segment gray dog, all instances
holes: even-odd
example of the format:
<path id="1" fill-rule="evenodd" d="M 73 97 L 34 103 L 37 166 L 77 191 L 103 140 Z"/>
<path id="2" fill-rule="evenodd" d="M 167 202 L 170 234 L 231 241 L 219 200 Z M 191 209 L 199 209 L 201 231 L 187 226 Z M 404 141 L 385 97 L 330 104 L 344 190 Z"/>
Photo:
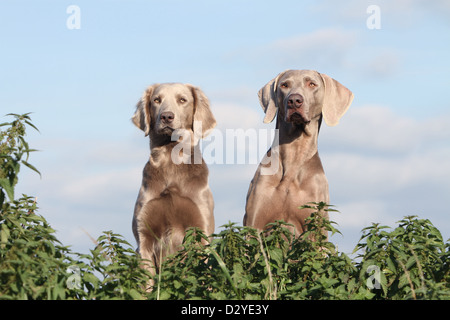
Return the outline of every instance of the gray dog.
<path id="1" fill-rule="evenodd" d="M 293 225 L 293 231 L 297 237 L 305 230 L 305 219 L 311 215 L 311 209 L 299 209 L 299 207 L 310 202 L 322 202 L 329 203 L 328 183 L 318 153 L 318 136 L 322 117 L 327 125 L 334 126 L 338 124 L 339 120 L 347 110 L 352 102 L 353 96 L 352 92 L 335 80 L 324 74 L 308 70 L 289 70 L 281 73 L 262 88 L 259 92 L 260 103 L 265 113 L 264 123 L 270 123 L 277 115 L 277 122 L 278 136 L 259 166 L 250 185 L 247 196 L 246 211 L 243 222 L 245 226 L 252 226 L 262 231 L 267 224 L 278 220 L 282 220 Z M 275 160 L 276 165 L 275 170 L 267 170 L 273 166 Z"/>

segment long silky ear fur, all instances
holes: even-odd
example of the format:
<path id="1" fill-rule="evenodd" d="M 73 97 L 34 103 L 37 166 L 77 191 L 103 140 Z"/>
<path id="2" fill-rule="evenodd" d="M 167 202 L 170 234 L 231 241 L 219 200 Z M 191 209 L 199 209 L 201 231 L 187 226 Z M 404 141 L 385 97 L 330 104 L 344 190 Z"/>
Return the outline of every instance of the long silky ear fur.
<path id="1" fill-rule="evenodd" d="M 190 85 L 194 99 L 194 107 L 193 128 L 194 134 L 200 138 L 206 137 L 212 130 L 216 125 L 216 121 L 214 116 L 210 108 L 210 104 L 208 99 L 200 88 Z"/>
<path id="2" fill-rule="evenodd" d="M 154 90 L 158 84 L 155 84 L 148 87 L 143 94 L 141 98 L 138 102 L 136 106 L 136 110 L 134 114 L 131 119 L 134 124 L 145 133 L 145 137 L 149 135 L 151 128 L 150 100 Z"/>
<path id="3" fill-rule="evenodd" d="M 276 91 L 278 80 L 286 71 L 284 71 L 278 75 L 259 90 L 258 95 L 261 106 L 265 113 L 265 116 L 263 122 L 268 123 L 272 122 L 276 115 L 278 110 L 278 107 L 276 103 Z"/>
<path id="4" fill-rule="evenodd" d="M 354 96 L 352 92 L 344 86 L 337 81 L 325 74 L 319 74 L 322 78 L 325 87 L 322 112 L 325 123 L 329 126 L 336 126 L 339 122 L 340 118 L 344 115 L 350 106 L 353 100 Z"/>

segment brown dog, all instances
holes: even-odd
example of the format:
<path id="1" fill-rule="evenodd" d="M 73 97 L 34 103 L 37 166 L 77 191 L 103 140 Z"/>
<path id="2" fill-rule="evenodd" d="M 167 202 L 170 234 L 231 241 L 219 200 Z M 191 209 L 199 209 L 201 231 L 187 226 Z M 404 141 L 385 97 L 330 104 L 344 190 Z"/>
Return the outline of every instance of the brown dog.
<path id="1" fill-rule="evenodd" d="M 297 237 L 305 230 L 305 219 L 311 215 L 311 209 L 298 209 L 309 202 L 322 202 L 329 203 L 328 183 L 318 153 L 318 136 L 322 117 L 329 126 L 335 126 L 349 107 L 353 99 L 352 92 L 335 80 L 324 74 L 308 70 L 288 70 L 280 74 L 264 86 L 259 92 L 260 103 L 265 113 L 264 123 L 269 123 L 277 116 L 276 128 L 278 133 L 272 146 L 259 166 L 250 185 L 247 196 L 246 211 L 243 222 L 245 226 L 252 226 L 262 231 L 267 224 L 278 220 L 282 220 L 293 225 L 293 231 Z"/>
<path id="2" fill-rule="evenodd" d="M 197 143 L 199 139 L 204 137 L 214 128 L 216 121 L 210 109 L 208 99 L 200 89 L 187 84 L 168 83 L 170 84 L 156 84 L 148 87 L 138 104 L 132 120 L 134 124 L 150 136 L 150 144 L 151 154 L 143 172 L 142 185 L 135 206 L 133 221 L 133 232 L 138 244 L 138 251 L 144 259 L 148 259 L 151 263 L 151 267 L 158 268 L 161 262 L 161 258 L 176 251 L 180 246 L 184 237 L 186 229 L 190 227 L 200 227 L 208 236 L 214 232 L 213 199 L 208 183 L 208 169 L 203 160 Z"/>

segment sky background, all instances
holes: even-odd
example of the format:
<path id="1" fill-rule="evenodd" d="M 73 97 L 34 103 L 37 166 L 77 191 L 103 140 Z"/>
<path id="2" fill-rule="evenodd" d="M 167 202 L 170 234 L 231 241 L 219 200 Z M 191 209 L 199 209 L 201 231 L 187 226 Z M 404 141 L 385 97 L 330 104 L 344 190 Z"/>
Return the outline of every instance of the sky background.
<path id="1" fill-rule="evenodd" d="M 333 77 L 351 90 L 356 97 L 337 127 L 322 126 L 319 138 L 319 151 L 330 186 L 331 203 L 341 212 L 330 214 L 344 236 L 337 235 L 330 238 L 342 252 L 350 253 L 361 236 L 361 229 L 377 222 L 395 227 L 397 221 L 408 215 L 429 219 L 442 233 L 446 241 L 450 236 L 448 201 L 450 190 L 450 2 L 410 0 L 392 1 L 263 1 L 259 0 L 195 1 L 0 1 L 0 122 L 8 121 L 4 114 L 33 112 L 32 118 L 40 133 L 29 130 L 27 138 L 32 148 L 41 150 L 31 155 L 30 162 L 42 172 L 42 178 L 27 168 L 22 169 L 17 193 L 37 196 L 39 211 L 57 231 L 57 238 L 77 252 L 87 253 L 94 245 L 87 234 L 96 239 L 102 231 L 111 230 L 122 235 L 135 247 L 131 226 L 134 204 L 140 187 L 142 170 L 149 156 L 149 140 L 130 121 L 136 104 L 146 87 L 152 83 L 171 82 L 191 83 L 201 88 L 209 98 L 220 131 L 225 135 L 225 129 L 273 129 L 276 123 L 262 124 L 264 115 L 257 97 L 258 90 L 279 73 L 287 69 L 313 69 Z M 210 184 L 215 200 L 216 231 L 231 220 L 242 226 L 247 190 L 258 164 L 209 164 Z M 80 8 L 80 29 L 69 29 L 66 24 L 71 15 L 65 11 L 72 4 Z M 369 29 L 366 25 L 372 14 L 367 12 L 369 5 L 377 5 L 380 11 L 380 29 Z"/>

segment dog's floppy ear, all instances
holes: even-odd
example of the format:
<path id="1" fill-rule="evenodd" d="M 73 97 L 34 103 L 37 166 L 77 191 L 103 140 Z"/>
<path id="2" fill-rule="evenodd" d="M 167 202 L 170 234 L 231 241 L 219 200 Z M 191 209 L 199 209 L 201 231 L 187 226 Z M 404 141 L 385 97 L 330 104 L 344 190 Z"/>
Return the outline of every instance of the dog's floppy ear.
<path id="1" fill-rule="evenodd" d="M 136 106 L 136 110 L 134 114 L 131 119 L 134 124 L 144 132 L 146 137 L 150 133 L 151 125 L 150 101 L 152 94 L 154 90 L 158 84 L 155 84 L 148 87 L 143 94 L 141 98 L 138 102 Z"/>
<path id="2" fill-rule="evenodd" d="M 272 122 L 275 117 L 277 113 L 278 107 L 276 103 L 276 92 L 278 80 L 285 72 L 282 72 L 275 78 L 270 81 L 263 87 L 259 90 L 258 95 L 261 107 L 264 109 L 265 115 L 263 122 L 268 123 Z"/>
<path id="3" fill-rule="evenodd" d="M 200 88 L 190 85 L 191 89 L 194 100 L 194 108 L 193 127 L 193 131 L 196 136 L 200 138 L 206 137 L 216 125 L 216 121 L 212 113 L 210 108 L 210 104 L 208 99 Z"/>
<path id="4" fill-rule="evenodd" d="M 352 92 L 344 86 L 337 81 L 325 74 L 320 74 L 323 81 L 325 87 L 322 112 L 325 121 L 328 126 L 334 126 L 338 124 L 341 117 L 343 116 L 350 106 L 353 100 L 354 96 Z"/>

